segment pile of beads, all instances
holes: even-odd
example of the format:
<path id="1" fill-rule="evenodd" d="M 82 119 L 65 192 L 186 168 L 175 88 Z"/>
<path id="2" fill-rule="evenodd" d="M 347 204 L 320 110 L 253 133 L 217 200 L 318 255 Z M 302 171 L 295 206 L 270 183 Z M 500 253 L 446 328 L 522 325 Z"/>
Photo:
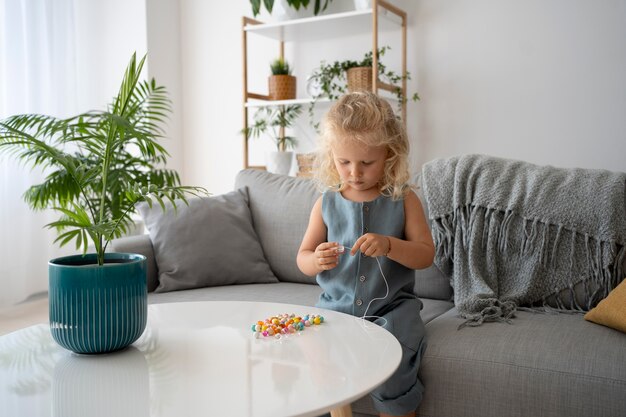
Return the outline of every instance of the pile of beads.
<path id="1" fill-rule="evenodd" d="M 284 335 L 285 335 L 305 330 L 306 327 L 310 327 L 312 325 L 321 325 L 324 321 L 324 317 L 320 315 L 309 314 L 302 317 L 291 314 L 284 313 L 268 318 L 263 321 L 259 321 L 252 325 L 251 328 L 254 333 L 255 338 L 266 337 L 274 337 L 279 340 Z"/>

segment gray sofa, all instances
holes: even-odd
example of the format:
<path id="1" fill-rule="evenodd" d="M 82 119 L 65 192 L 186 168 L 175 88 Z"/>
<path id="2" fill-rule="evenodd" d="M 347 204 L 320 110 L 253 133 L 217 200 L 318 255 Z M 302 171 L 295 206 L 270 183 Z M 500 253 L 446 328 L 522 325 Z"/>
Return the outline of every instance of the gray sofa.
<path id="1" fill-rule="evenodd" d="M 427 348 L 419 372 L 426 388 L 424 399 L 417 412 L 418 416 L 462 417 L 493 416 L 534 416 L 553 417 L 626 416 L 626 334 L 584 320 L 581 314 L 541 314 L 520 311 L 512 323 L 487 323 L 479 327 L 457 328 L 464 321 L 457 316 L 452 299 L 452 290 L 448 282 L 435 267 L 416 272 L 415 292 L 425 304 L 421 314 L 427 330 Z M 280 302 L 313 306 L 321 292 L 313 278 L 304 276 L 296 267 L 296 254 L 308 221 L 309 211 L 319 194 L 309 180 L 271 174 L 256 170 L 244 170 L 238 174 L 235 185 L 236 192 L 206 200 L 233 199 L 241 213 L 234 215 L 232 207 L 214 215 L 214 207 L 207 207 L 208 217 L 198 220 L 181 209 L 177 215 L 179 224 L 193 222 L 194 229 L 177 229 L 175 224 L 162 231 L 163 218 L 156 211 L 142 210 L 151 234 L 118 239 L 111 244 L 114 251 L 142 253 L 148 257 L 149 303 L 210 300 L 239 300 Z M 248 238 L 258 241 L 262 259 L 247 267 L 245 261 L 236 261 L 237 271 L 221 271 L 219 266 L 196 265 L 197 271 L 218 270 L 215 276 L 207 276 L 199 280 L 193 279 L 177 288 L 176 274 L 167 275 L 176 256 L 195 256 L 202 259 L 216 248 L 226 251 L 210 261 L 211 265 L 259 256 L 256 242 L 243 242 L 233 224 L 250 223 Z M 377 415 L 367 396 L 353 404 L 353 415 Z M 204 241 L 196 242 L 193 236 L 204 229 L 210 229 Z M 237 247 L 221 248 L 228 240 L 252 249 L 244 250 Z M 243 279 L 224 280 L 225 276 L 236 274 L 244 268 Z M 260 283 L 245 268 L 259 270 Z M 240 216 L 229 222 L 219 216 Z M 176 255 L 181 246 L 187 254 Z M 269 266 L 269 278 L 263 262 Z"/>

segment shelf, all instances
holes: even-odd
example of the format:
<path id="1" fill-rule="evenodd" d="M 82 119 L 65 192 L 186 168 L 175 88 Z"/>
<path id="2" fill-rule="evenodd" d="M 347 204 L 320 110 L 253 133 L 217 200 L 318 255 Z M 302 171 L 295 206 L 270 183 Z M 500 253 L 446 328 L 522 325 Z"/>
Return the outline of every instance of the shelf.
<path id="1" fill-rule="evenodd" d="M 263 23 L 248 17 L 242 17 L 243 59 L 243 88 L 244 92 L 243 115 L 243 131 L 246 132 L 249 126 L 249 113 L 251 108 L 262 108 L 279 106 L 321 104 L 326 105 L 335 101 L 327 98 L 314 99 L 310 97 L 298 98 L 291 100 L 269 100 L 269 95 L 251 92 L 248 87 L 248 35 L 253 34 L 279 42 L 280 58 L 284 57 L 284 43 L 289 42 L 301 42 L 330 41 L 335 42 L 344 38 L 350 38 L 356 35 L 371 35 L 371 52 L 379 48 L 379 34 L 385 32 L 400 32 L 402 74 L 406 75 L 406 12 L 384 0 L 373 0 L 374 8 L 275 22 Z M 398 87 L 405 91 L 405 85 L 393 86 L 379 81 L 376 84 L 376 93 L 384 95 L 386 99 L 396 100 L 393 93 Z M 245 168 L 249 168 L 249 135 L 243 134 L 243 159 Z M 399 103 L 399 111 L 406 127 L 406 103 Z M 285 128 L 281 128 L 280 136 L 285 134 Z M 315 52 L 321 52 L 318 47 Z"/>
<path id="2" fill-rule="evenodd" d="M 248 101 L 244 106 L 248 108 L 257 107 L 264 107 L 285 105 L 309 104 L 314 102 L 314 99 L 312 98 L 298 98 L 300 99 L 282 100 L 262 100 Z M 317 103 L 327 103 L 332 101 L 327 98 L 321 98 L 315 101 Z"/>
<path id="3" fill-rule="evenodd" d="M 273 39 L 285 42 L 296 41 L 314 41 L 337 38 L 363 33 L 370 33 L 372 29 L 372 9 L 353 11 L 277 22 L 258 24 L 248 24 L 243 29 L 249 33 L 253 33 Z M 378 14 L 378 20 L 379 32 L 397 29 L 401 26 L 401 18 L 381 7 Z"/>
<path id="4" fill-rule="evenodd" d="M 258 100 L 252 99 L 245 103 L 245 108 L 254 108 L 275 106 L 286 105 L 302 105 L 309 104 L 314 102 L 317 104 L 326 103 L 330 103 L 334 101 L 325 97 L 315 100 L 312 98 L 302 98 L 287 100 Z M 399 101 L 395 95 L 387 94 L 383 94 L 383 97 L 388 100 L 395 101 Z"/>

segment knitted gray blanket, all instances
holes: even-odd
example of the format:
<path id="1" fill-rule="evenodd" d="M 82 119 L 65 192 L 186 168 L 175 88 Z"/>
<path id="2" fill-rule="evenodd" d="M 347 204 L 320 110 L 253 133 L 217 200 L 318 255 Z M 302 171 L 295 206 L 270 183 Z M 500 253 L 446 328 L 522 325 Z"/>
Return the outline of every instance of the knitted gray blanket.
<path id="1" fill-rule="evenodd" d="M 509 321 L 519 306 L 535 307 L 548 305 L 550 300 L 556 303 L 555 310 L 584 311 L 593 307 L 624 279 L 624 264 L 626 236 L 626 174 L 602 170 L 564 169 L 480 155 L 467 155 L 445 159 L 437 159 L 425 164 L 422 170 L 422 182 L 436 248 L 435 264 L 450 278 L 454 291 L 454 302 L 461 316 L 467 319 L 464 325 L 479 325 L 486 321 Z"/>

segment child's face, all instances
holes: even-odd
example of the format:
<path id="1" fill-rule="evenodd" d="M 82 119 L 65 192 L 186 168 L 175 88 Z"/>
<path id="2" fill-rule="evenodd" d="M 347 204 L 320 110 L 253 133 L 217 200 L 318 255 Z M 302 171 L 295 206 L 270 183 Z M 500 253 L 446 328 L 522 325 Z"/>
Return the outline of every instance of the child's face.
<path id="1" fill-rule="evenodd" d="M 378 186 L 379 181 L 383 177 L 387 150 L 386 146 L 370 147 L 355 141 L 341 141 L 334 145 L 332 149 L 335 166 L 343 183 L 356 191 L 366 191 Z"/>

